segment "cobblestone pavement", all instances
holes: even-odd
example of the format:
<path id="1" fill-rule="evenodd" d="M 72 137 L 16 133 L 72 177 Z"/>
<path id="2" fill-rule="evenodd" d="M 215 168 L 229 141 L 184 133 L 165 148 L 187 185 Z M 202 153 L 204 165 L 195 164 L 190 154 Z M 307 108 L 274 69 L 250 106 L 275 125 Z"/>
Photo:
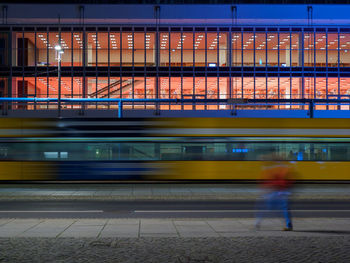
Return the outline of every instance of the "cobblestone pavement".
<path id="1" fill-rule="evenodd" d="M 328 262 L 350 262 L 350 236 L 314 237 L 263 237 L 217 237 L 195 238 L 169 238 L 159 237 L 137 238 L 103 238 L 99 239 L 89 238 L 0 238 L 0 262 L 46 262 L 68 262 L 72 263 L 79 262 L 174 262 L 182 263 L 197 262 Z"/>
<path id="2" fill-rule="evenodd" d="M 238 199 L 242 200 L 255 199 L 261 194 L 261 190 L 256 184 L 0 184 L 0 199 L 21 199 L 25 200 L 32 199 L 43 199 L 47 200 L 66 199 L 76 199 L 131 200 L 150 200 L 154 199 L 159 200 L 173 199 L 182 200 L 205 200 L 209 199 L 226 200 Z M 350 184 L 303 184 L 295 187 L 293 194 L 293 198 L 310 199 L 343 199 L 350 200 Z"/>

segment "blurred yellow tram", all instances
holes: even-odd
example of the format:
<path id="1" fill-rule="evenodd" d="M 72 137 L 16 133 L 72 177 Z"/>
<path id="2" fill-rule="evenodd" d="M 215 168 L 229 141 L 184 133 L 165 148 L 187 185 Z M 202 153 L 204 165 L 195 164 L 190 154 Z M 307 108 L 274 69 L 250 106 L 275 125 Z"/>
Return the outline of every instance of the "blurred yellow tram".
<path id="1" fill-rule="evenodd" d="M 269 156 L 278 156 L 295 169 L 298 180 L 336 181 L 343 180 L 350 180 L 350 121 L 346 119 L 314 119 L 240 118 L 178 118 L 164 119 L 160 118 L 148 119 L 85 119 L 2 119 L 0 126 L 0 180 L 17 181 L 53 180 L 74 181 L 96 180 L 100 181 L 149 180 L 259 180 L 262 168 L 272 161 Z"/>

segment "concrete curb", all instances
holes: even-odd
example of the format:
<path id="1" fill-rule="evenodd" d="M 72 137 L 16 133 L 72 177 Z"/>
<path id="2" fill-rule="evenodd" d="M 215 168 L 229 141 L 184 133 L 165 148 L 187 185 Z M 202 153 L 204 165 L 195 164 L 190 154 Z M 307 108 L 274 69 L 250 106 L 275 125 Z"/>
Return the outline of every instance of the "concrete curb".
<path id="1" fill-rule="evenodd" d="M 156 195 L 148 196 L 150 195 L 127 196 L 120 196 L 116 195 L 110 196 L 93 196 L 89 195 L 83 196 L 74 196 L 66 195 L 68 196 L 42 195 L 25 195 L 17 196 L 0 196 L 0 200 L 4 201 L 13 200 L 79 200 L 89 200 L 112 201 L 133 201 L 146 200 L 151 201 L 168 200 L 186 200 L 190 201 L 203 200 L 213 200 L 232 201 L 237 200 L 241 201 L 245 200 L 250 201 L 260 198 L 260 195 L 227 195 L 223 196 L 213 195 L 198 195 L 194 196 L 182 195 L 171 195 L 167 196 L 161 195 Z M 350 203 L 350 195 L 316 195 L 296 194 L 291 196 L 291 200 L 342 200 L 346 201 L 347 199 Z"/>

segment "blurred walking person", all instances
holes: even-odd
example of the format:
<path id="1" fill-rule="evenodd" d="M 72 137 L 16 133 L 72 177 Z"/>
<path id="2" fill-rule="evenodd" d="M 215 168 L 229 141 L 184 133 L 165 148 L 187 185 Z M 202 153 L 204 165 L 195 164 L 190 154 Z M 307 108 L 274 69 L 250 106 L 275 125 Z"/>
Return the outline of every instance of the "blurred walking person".
<path id="1" fill-rule="evenodd" d="M 262 185 L 264 192 L 262 196 L 261 200 L 258 200 L 258 209 L 255 227 L 259 231 L 263 217 L 275 211 L 282 213 L 285 220 L 285 227 L 282 229 L 285 231 L 292 231 L 293 229 L 292 220 L 289 205 L 290 188 L 291 188 L 293 182 L 292 177 L 292 171 L 289 165 L 277 160 L 281 158 L 274 157 L 275 161 L 271 162 L 262 172 Z"/>

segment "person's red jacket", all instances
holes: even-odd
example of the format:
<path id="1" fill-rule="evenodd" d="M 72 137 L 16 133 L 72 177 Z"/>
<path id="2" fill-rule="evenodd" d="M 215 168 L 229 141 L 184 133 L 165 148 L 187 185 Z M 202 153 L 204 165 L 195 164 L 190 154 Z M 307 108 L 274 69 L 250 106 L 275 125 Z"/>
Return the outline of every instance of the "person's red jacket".
<path id="1" fill-rule="evenodd" d="M 282 165 L 277 165 L 268 168 L 264 170 L 264 180 L 263 185 L 266 187 L 271 188 L 275 190 L 286 190 L 291 187 L 292 183 L 292 181 L 290 177 L 290 168 L 286 166 Z"/>

